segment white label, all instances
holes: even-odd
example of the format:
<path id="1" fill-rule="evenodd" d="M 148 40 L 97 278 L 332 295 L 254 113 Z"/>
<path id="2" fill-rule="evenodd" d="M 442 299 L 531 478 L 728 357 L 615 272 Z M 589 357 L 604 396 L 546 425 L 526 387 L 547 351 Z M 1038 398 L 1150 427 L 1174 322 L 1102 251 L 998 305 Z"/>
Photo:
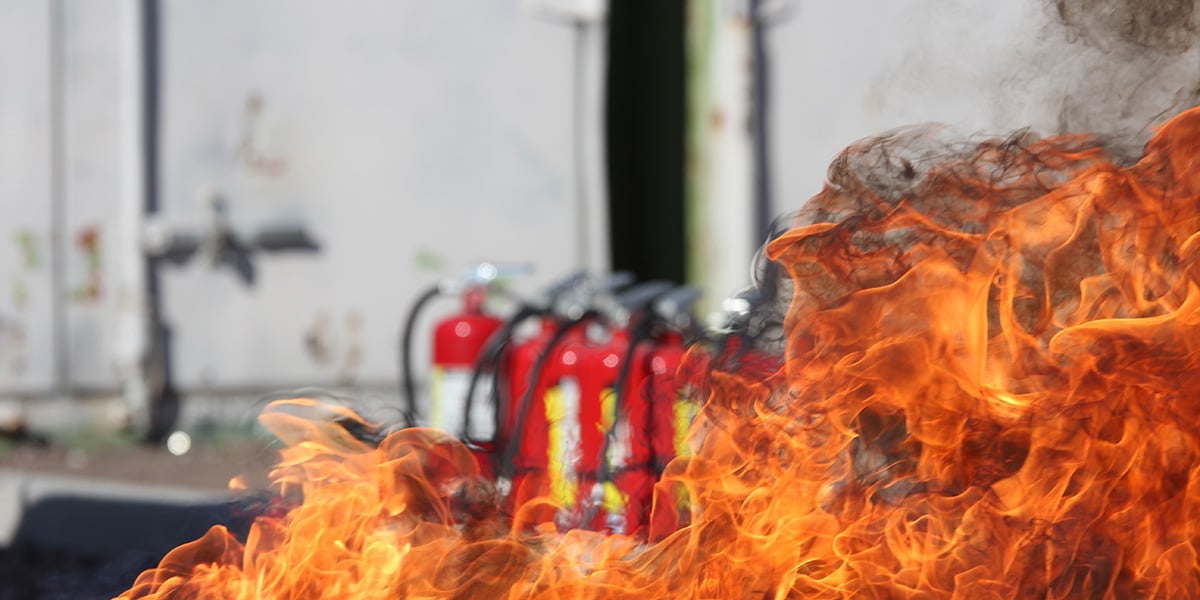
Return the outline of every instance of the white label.
<path id="1" fill-rule="evenodd" d="M 565 377 L 560 380 L 559 385 L 563 406 L 563 414 L 559 425 L 562 429 L 564 454 L 559 458 L 565 472 L 574 475 L 575 466 L 581 455 L 580 392 L 578 381 L 572 377 Z"/>
<path id="2" fill-rule="evenodd" d="M 456 435 L 461 433 L 466 405 L 466 398 L 473 370 L 469 368 L 449 368 L 435 367 L 433 371 L 431 391 L 431 411 L 430 426 L 450 432 Z M 471 407 L 468 428 L 468 438 L 475 440 L 490 440 L 494 435 L 495 428 L 494 409 L 490 402 L 492 379 L 486 372 L 478 381 Z"/>

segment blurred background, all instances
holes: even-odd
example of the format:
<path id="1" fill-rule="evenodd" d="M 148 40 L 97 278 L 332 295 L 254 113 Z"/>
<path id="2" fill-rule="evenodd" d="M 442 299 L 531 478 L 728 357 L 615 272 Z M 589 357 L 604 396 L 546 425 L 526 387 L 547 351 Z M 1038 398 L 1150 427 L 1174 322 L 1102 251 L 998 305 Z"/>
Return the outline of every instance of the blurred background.
<path id="1" fill-rule="evenodd" d="M 0 468 L 89 474 L 99 477 L 223 488 L 229 467 L 207 476 L 197 463 L 164 462 L 205 447 L 207 465 L 252 461 L 261 442 L 234 443 L 221 429 L 251 421 L 271 392 L 316 386 L 385 409 L 399 406 L 400 332 L 422 289 L 482 262 L 513 266 L 506 289 L 526 296 L 571 272 L 630 271 L 640 280 L 667 279 L 700 287 L 702 314 L 719 312 L 722 300 L 751 284 L 751 260 L 777 218 L 820 190 L 830 161 L 853 140 L 912 123 L 938 120 L 967 133 L 1005 133 L 1025 126 L 1041 132 L 1092 131 L 1133 154 L 1157 123 L 1198 102 L 1200 65 L 1193 0 L 1120 1 L 1048 0 L 986 1 L 594 0 L 0 0 L 0 441 Z M 412 361 L 418 390 L 428 386 L 432 322 L 458 303 L 440 299 L 415 323 Z M 0 493 L 19 494 L 27 506 L 44 488 L 0 478 Z M 19 517 L 0 515 L 0 533 L 17 531 Z M 127 467 L 104 467 L 128 453 L 142 453 Z"/>
<path id="2" fill-rule="evenodd" d="M 398 336 L 406 313 L 423 287 L 481 261 L 527 265 L 531 271 L 510 284 L 526 294 L 573 270 L 629 270 L 640 279 L 663 278 L 700 285 L 706 312 L 750 282 L 750 261 L 775 216 L 795 209 L 820 189 L 829 160 L 852 140 L 922 120 L 947 122 L 966 132 L 1002 133 L 1026 125 L 1040 131 L 1099 131 L 1138 145 L 1153 125 L 1195 102 L 1200 61 L 1194 43 L 1193 2 L 1122 3 L 923 1 L 888 2 L 509 0 L 373 1 L 261 0 L 1 0 L 0 13 L 0 428 L 103 427 L 164 431 L 217 415 L 270 391 L 316 385 L 386 402 L 398 395 Z M 419 383 L 427 374 L 430 325 L 415 327 L 414 366 Z"/>

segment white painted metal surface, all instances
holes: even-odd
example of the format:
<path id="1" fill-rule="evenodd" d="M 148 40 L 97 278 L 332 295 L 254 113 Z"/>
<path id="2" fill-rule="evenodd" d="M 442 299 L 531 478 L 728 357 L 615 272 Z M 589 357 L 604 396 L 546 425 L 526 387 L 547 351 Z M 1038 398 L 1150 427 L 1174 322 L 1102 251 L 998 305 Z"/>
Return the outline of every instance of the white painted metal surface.
<path id="1" fill-rule="evenodd" d="M 62 87 L 63 133 L 62 137 L 64 213 L 62 247 L 66 335 L 68 342 L 65 355 L 70 389 L 111 392 L 139 376 L 143 319 L 143 278 L 140 239 L 142 201 L 140 128 L 141 122 L 137 0 L 67 0 L 61 3 Z"/>
<path id="2" fill-rule="evenodd" d="M 479 259 L 535 263 L 538 275 L 528 285 L 560 275 L 578 264 L 572 157 L 572 30 L 522 14 L 517 2 L 448 1 L 415 3 L 381 0 L 346 3 L 303 1 L 177 0 L 164 5 L 162 203 L 167 220 L 204 222 L 207 196 L 214 192 L 228 199 L 230 219 L 244 228 L 280 220 L 303 221 L 323 246 L 318 254 L 255 256 L 258 280 L 252 287 L 240 282 L 232 271 L 195 261 L 181 269 L 166 269 L 164 292 L 166 316 L 174 328 L 178 379 L 185 389 L 262 388 L 305 385 L 392 384 L 396 379 L 397 337 L 405 312 L 423 285 Z M 424 338 L 414 364 L 424 366 Z"/>
<path id="3" fill-rule="evenodd" d="M 283 387 L 347 385 L 395 389 L 398 337 L 403 315 L 422 287 L 480 260 L 530 262 L 537 274 L 517 285 L 528 291 L 583 264 L 601 268 L 607 263 L 600 136 L 603 24 L 591 22 L 584 30 L 540 17 L 517 1 L 363 2 L 163 0 L 162 44 L 161 206 L 167 224 L 206 224 L 208 196 L 226 198 L 230 219 L 239 227 L 302 221 L 323 246 L 318 254 L 256 255 L 257 281 L 251 286 L 201 258 L 164 272 L 164 310 L 174 332 L 175 369 L 183 391 L 247 394 Z M 5 215 L 0 243 L 0 401 L 77 393 L 118 394 L 138 381 L 145 338 L 142 265 L 141 66 L 138 0 L 1 0 L 0 5 L 0 213 Z M 417 343 L 416 366 L 425 365 L 431 318 L 458 308 L 450 300 L 432 307 Z M 585 136 L 583 155 L 573 154 L 578 134 Z M 59 289 L 55 289 L 53 260 L 61 261 Z"/>
<path id="4" fill-rule="evenodd" d="M 0 308 L 0 390 L 9 395 L 49 391 L 55 387 L 55 339 L 54 316 L 56 297 L 53 292 L 50 242 L 53 228 L 53 212 L 51 206 L 52 149 L 51 78 L 51 4 L 40 0 L 10 0 L 0 3 L 0 216 Z"/>
<path id="5" fill-rule="evenodd" d="M 0 273 L 5 285 L 0 298 L 0 401 L 32 399 L 47 403 L 47 395 L 114 394 L 139 377 L 144 326 L 142 267 L 140 240 L 142 200 L 141 185 L 139 38 L 136 0 L 6 0 L 0 3 L 0 44 L 5 45 L 0 60 L 0 213 L 4 215 L 4 243 L 0 245 Z M 0 421 L 33 418 L 28 410 L 9 405 Z"/>
<path id="6" fill-rule="evenodd" d="M 205 222 L 207 195 L 218 192 L 229 201 L 230 219 L 243 226 L 283 220 L 304 221 L 324 246 L 318 255 L 256 256 L 258 281 L 250 288 L 226 268 L 212 268 L 199 260 L 165 274 L 165 308 L 175 332 L 177 371 L 185 390 L 247 390 L 342 383 L 390 386 L 396 381 L 396 339 L 403 314 L 421 286 L 479 259 L 531 261 L 539 268 L 527 289 L 607 253 L 579 235 L 604 217 L 576 198 L 573 119 L 575 51 L 582 46 L 589 71 L 581 130 L 598 141 L 601 36 L 592 28 L 581 46 L 575 29 L 528 13 L 517 0 L 415 2 L 291 0 L 164 0 L 162 202 L 167 220 Z M 72 387 L 116 391 L 133 375 L 142 345 L 136 252 L 140 190 L 136 0 L 2 0 L 0 4 L 0 301 L 0 397 L 21 397 Z M 777 212 L 793 210 L 819 190 L 832 157 L 853 140 L 913 122 L 945 121 L 965 132 L 1005 132 L 1028 125 L 1043 131 L 1112 131 L 1136 144 L 1174 93 L 1200 88 L 1200 49 L 1134 54 L 1086 43 L 1063 27 L 1045 0 L 845 2 L 792 2 L 787 20 L 768 31 L 772 64 L 772 164 Z M 712 82 L 729 111 L 711 115 L 737 138 L 716 156 L 711 234 L 724 265 L 707 294 L 715 300 L 747 282 L 750 197 L 749 147 L 745 147 L 745 47 L 735 18 L 722 21 L 731 51 L 711 64 L 728 72 Z M 585 156 L 588 194 L 600 199 L 599 152 Z M 98 234 L 95 255 L 78 242 L 90 228 Z M 61 289 L 55 290 L 51 257 L 61 258 Z M 56 381 L 57 365 L 66 365 L 67 381 Z M 60 253 L 50 244 L 58 223 Z M 425 364 L 423 340 L 415 364 Z"/>

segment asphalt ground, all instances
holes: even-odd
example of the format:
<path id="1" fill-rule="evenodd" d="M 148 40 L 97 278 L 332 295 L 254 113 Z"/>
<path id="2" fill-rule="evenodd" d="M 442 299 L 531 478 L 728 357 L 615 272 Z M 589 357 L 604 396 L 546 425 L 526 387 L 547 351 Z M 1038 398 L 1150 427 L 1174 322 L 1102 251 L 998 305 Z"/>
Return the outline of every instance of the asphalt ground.
<path id="1" fill-rule="evenodd" d="M 253 429 L 215 429 L 187 432 L 187 444 L 177 435 L 173 452 L 164 444 L 148 444 L 122 435 L 77 433 L 44 437 L 27 434 L 0 436 L 0 600 L 55 598 L 110 598 L 129 587 L 140 571 L 154 566 L 169 549 L 200 537 L 213 524 L 223 524 L 235 531 L 245 531 L 266 492 L 267 472 L 278 456 L 271 437 Z M 237 475 L 250 484 L 250 494 L 229 492 L 228 481 Z"/>

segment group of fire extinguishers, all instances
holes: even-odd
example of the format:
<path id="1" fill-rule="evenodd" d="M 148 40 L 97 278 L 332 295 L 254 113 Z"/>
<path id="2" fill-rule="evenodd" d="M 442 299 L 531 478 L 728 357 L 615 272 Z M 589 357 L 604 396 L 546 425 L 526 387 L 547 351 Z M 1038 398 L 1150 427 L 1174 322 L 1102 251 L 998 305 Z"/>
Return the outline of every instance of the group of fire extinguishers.
<path id="1" fill-rule="evenodd" d="M 700 294 L 696 288 L 658 280 L 634 284 L 632 275 L 619 273 L 597 278 L 578 273 L 553 284 L 532 301 L 516 301 L 516 311 L 506 320 L 488 313 L 484 302 L 505 269 L 484 263 L 462 278 L 439 282 L 419 297 L 406 321 L 401 351 L 403 392 L 411 414 L 418 413 L 411 361 L 413 330 L 418 315 L 431 299 L 441 296 L 461 296 L 462 311 L 439 320 L 434 330 L 429 405 L 421 424 L 454 433 L 474 450 L 484 473 L 494 478 L 510 510 L 538 497 L 550 497 L 559 508 L 551 516 L 560 526 L 633 534 L 647 527 L 654 485 L 667 462 L 687 450 L 687 433 L 701 400 L 676 381 L 676 372 L 689 342 L 702 333 L 691 313 Z"/>

